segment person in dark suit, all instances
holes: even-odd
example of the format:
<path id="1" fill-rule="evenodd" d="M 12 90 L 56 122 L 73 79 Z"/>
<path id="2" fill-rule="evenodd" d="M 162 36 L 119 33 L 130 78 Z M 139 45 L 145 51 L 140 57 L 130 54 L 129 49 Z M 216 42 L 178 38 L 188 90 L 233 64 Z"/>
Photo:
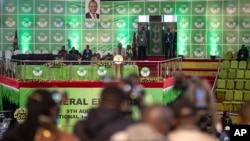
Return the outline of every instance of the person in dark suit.
<path id="1" fill-rule="evenodd" d="M 238 57 L 238 61 L 247 61 L 249 56 L 249 52 L 245 46 L 246 45 L 242 45 L 241 49 L 239 50 L 237 55 Z"/>
<path id="2" fill-rule="evenodd" d="M 72 48 L 69 52 L 69 54 L 73 54 L 78 55 L 79 53 L 79 51 L 74 48 L 76 47 L 72 47 Z"/>
<path id="3" fill-rule="evenodd" d="M 146 54 L 147 46 L 147 42 L 148 44 L 147 39 L 147 35 L 145 27 L 141 27 L 140 31 L 138 33 L 137 37 L 138 53 L 138 60 L 142 59 L 141 58 L 142 55 L 143 60 L 146 60 L 147 56 Z"/>
<path id="4" fill-rule="evenodd" d="M 168 27 L 167 31 L 164 36 L 164 40 L 165 44 L 164 42 L 165 46 L 165 58 L 172 57 L 173 47 L 173 33 L 171 33 L 169 28 Z"/>
<path id="5" fill-rule="evenodd" d="M 172 33 L 173 31 L 173 48 L 172 57 L 176 57 L 177 55 L 177 31 L 174 27 Z"/>
<path id="6" fill-rule="evenodd" d="M 94 0 L 90 0 L 88 6 L 89 10 L 90 11 L 86 13 L 86 18 L 89 19 L 99 19 L 100 16 L 97 12 L 96 14 L 98 7 L 98 5 L 96 1 Z"/>
<path id="7" fill-rule="evenodd" d="M 91 60 L 92 55 L 92 51 L 89 47 L 89 45 L 86 45 L 86 49 L 84 49 L 83 54 L 83 59 L 86 60 Z"/>

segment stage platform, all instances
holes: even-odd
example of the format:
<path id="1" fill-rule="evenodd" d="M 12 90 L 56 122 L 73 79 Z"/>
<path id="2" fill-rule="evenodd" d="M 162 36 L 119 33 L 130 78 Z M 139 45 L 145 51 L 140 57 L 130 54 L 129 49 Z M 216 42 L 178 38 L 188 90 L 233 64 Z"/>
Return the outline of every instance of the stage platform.
<path id="1" fill-rule="evenodd" d="M 98 105 L 99 101 L 99 96 L 100 92 L 104 86 L 108 84 L 108 83 L 98 79 L 92 80 L 86 80 L 75 79 L 63 79 L 57 80 L 47 79 L 37 79 L 41 77 L 35 77 L 27 79 L 22 79 L 10 78 L 14 76 L 7 76 L 3 74 L 0 74 L 0 110 L 10 110 L 14 111 L 16 109 L 8 109 L 4 103 L 6 102 L 17 105 L 13 107 L 25 107 L 26 100 L 30 93 L 35 89 L 40 88 L 47 89 L 51 91 L 57 90 L 59 91 L 68 93 L 68 102 L 60 104 L 62 109 L 60 114 L 59 123 L 62 128 L 72 127 L 77 120 L 82 119 L 86 116 L 89 109 Z M 187 77 L 194 75 L 199 76 L 206 78 L 211 77 L 213 82 L 218 68 L 219 60 L 201 59 L 183 59 L 181 63 L 181 69 L 176 67 L 180 65 L 180 62 L 164 62 L 160 64 L 156 61 L 157 67 L 150 68 L 150 64 L 154 64 L 154 62 L 149 62 L 153 60 L 137 62 L 135 69 L 130 68 L 134 72 L 139 73 L 143 67 L 149 67 L 151 72 L 158 72 L 154 75 L 151 74 L 149 78 L 144 78 L 147 80 L 140 83 L 144 86 L 146 92 L 145 101 L 146 104 L 158 103 L 166 105 L 173 102 L 179 95 L 179 91 L 172 89 L 173 84 L 174 80 L 173 76 L 175 71 L 180 71 L 182 70 Z M 169 75 L 163 74 L 164 71 L 166 74 L 166 65 L 173 64 L 168 69 L 172 71 Z M 157 78 L 156 76 L 165 76 L 157 81 L 154 79 L 149 79 L 153 76 L 153 78 Z M 33 72 L 28 72 L 27 65 L 25 68 L 26 76 Z M 71 117 L 70 123 L 66 124 L 67 118 Z M 119 83 L 117 81 L 113 81 L 109 83 Z M 159 65 L 162 73 L 159 73 Z M 73 69 L 66 69 L 69 70 L 75 70 Z"/>

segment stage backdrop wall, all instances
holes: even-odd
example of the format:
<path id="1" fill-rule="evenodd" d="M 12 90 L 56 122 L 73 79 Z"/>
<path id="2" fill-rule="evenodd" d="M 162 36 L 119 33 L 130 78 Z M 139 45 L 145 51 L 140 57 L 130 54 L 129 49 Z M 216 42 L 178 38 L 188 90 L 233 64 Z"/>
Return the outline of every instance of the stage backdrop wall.
<path id="1" fill-rule="evenodd" d="M 248 45 L 250 42 L 250 0 L 203 0 L 189 0 L 191 1 L 182 0 L 168 1 L 164 2 L 124 1 L 120 2 L 114 1 L 102 1 L 100 11 L 101 16 L 99 21 L 85 21 L 85 0 L 45 0 L 41 1 L 35 0 L 0 0 L 0 49 L 3 51 L 7 49 L 13 50 L 13 39 L 15 36 L 15 31 L 17 31 L 17 38 L 20 49 L 24 52 L 27 50 L 39 50 L 46 49 L 50 51 L 58 49 L 63 45 L 69 44 L 82 51 L 88 43 L 93 50 L 99 50 L 103 51 L 112 50 L 116 47 L 118 42 L 122 42 L 123 46 L 132 43 L 133 31 L 137 31 L 137 19 L 138 15 L 177 15 L 178 21 L 177 27 L 178 29 L 178 54 L 183 55 L 188 58 L 210 58 L 210 55 L 217 56 L 222 56 L 228 51 L 237 51 L 242 43 Z M 151 52 L 159 51 L 152 48 L 148 51 L 153 54 L 158 54 Z"/>

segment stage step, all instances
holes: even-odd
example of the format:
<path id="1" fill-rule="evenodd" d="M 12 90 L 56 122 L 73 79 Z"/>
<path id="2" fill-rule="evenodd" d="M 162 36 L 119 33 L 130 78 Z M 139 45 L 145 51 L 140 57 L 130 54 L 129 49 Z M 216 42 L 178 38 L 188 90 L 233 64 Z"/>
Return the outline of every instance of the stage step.
<path id="1" fill-rule="evenodd" d="M 182 70 L 183 72 L 187 77 L 196 76 L 206 79 L 211 84 L 209 85 L 213 86 L 217 72 L 219 60 L 203 59 L 183 59 L 182 64 Z M 140 71 L 142 67 L 148 67 L 150 70 L 150 77 L 157 77 L 158 75 L 158 64 L 155 62 L 149 62 L 147 60 L 143 61 L 137 62 L 137 64 Z M 150 61 L 159 61 L 166 60 L 164 56 L 149 56 L 146 58 Z"/>

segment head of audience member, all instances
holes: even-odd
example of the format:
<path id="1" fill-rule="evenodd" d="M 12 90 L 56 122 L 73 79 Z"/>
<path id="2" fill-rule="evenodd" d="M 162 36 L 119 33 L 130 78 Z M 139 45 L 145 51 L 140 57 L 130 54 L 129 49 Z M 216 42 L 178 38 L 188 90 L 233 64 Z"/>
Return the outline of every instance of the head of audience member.
<path id="1" fill-rule="evenodd" d="M 182 97 L 182 98 L 176 101 L 173 106 L 174 120 L 174 125 L 175 127 L 184 126 L 196 126 L 197 122 L 197 118 L 196 116 L 197 112 L 195 107 L 193 103 L 188 98 Z"/>
<path id="2" fill-rule="evenodd" d="M 184 74 L 181 72 L 177 72 L 174 77 L 174 89 L 183 90 L 184 92 L 185 88 L 186 90 L 188 86 L 188 82 L 187 79 L 186 79 Z"/>
<path id="3" fill-rule="evenodd" d="M 188 89 L 186 93 L 191 101 L 194 105 L 197 111 L 196 110 L 197 114 L 198 124 L 201 130 L 209 132 L 215 129 L 216 123 L 218 123 L 219 122 L 216 115 L 215 99 L 212 93 L 211 92 L 211 87 L 209 83 L 204 79 L 199 78 L 199 77 L 194 76 L 190 78 Z"/>
<path id="4" fill-rule="evenodd" d="M 250 101 L 248 101 L 244 103 L 243 104 L 240 109 L 238 115 L 239 113 L 238 117 L 238 120 L 239 124 L 248 125 L 250 124 Z"/>
<path id="5" fill-rule="evenodd" d="M 36 90 L 28 97 L 27 104 L 28 115 L 27 118 L 23 124 L 24 124 L 25 129 L 23 130 L 27 130 L 30 133 L 26 133 L 26 135 L 23 135 L 23 140 L 32 141 L 33 141 L 38 128 L 42 125 L 44 125 L 40 123 L 45 123 L 50 125 L 52 126 L 45 127 L 49 129 L 47 130 L 55 131 L 56 126 L 56 122 L 57 116 L 59 112 L 59 106 L 58 106 L 60 98 L 60 95 L 55 95 L 46 90 L 41 89 L 37 89 L 39 90 Z"/>
<path id="6" fill-rule="evenodd" d="M 150 125 L 151 126 L 157 131 L 161 134 L 166 135 L 169 131 L 171 124 L 172 118 L 172 114 L 171 110 L 161 105 L 155 104 L 156 105 L 152 105 L 144 109 L 144 111 L 142 113 L 142 122 L 143 122 Z"/>
<path id="7" fill-rule="evenodd" d="M 144 101 L 145 91 L 143 86 L 139 83 L 140 81 L 140 77 L 136 74 L 131 74 L 125 79 L 123 79 L 122 84 L 123 84 L 122 87 L 128 96 L 131 101 L 131 104 L 137 106 L 138 106 L 138 107 L 141 111 L 145 105 Z"/>
<path id="8" fill-rule="evenodd" d="M 102 108 L 115 110 L 119 111 L 121 110 L 121 106 L 126 99 L 126 97 L 124 91 L 122 89 L 115 85 L 109 85 L 105 87 L 104 88 L 101 93 L 100 102 L 100 103 L 99 107 Z"/>
<path id="9" fill-rule="evenodd" d="M 89 12 L 92 14 L 96 14 L 98 7 L 98 5 L 96 1 L 94 0 L 90 0 L 89 2 L 88 9 L 89 7 Z"/>
<path id="10" fill-rule="evenodd" d="M 59 111 L 59 109 L 58 105 L 60 102 L 61 95 L 57 93 L 53 94 L 46 90 L 40 89 L 39 89 L 35 91 L 29 96 L 27 104 L 27 110 L 29 111 L 27 120 L 33 120 L 37 118 L 44 117 L 46 117 L 52 121 L 56 118 Z M 31 116 L 32 118 L 29 117 Z"/>

